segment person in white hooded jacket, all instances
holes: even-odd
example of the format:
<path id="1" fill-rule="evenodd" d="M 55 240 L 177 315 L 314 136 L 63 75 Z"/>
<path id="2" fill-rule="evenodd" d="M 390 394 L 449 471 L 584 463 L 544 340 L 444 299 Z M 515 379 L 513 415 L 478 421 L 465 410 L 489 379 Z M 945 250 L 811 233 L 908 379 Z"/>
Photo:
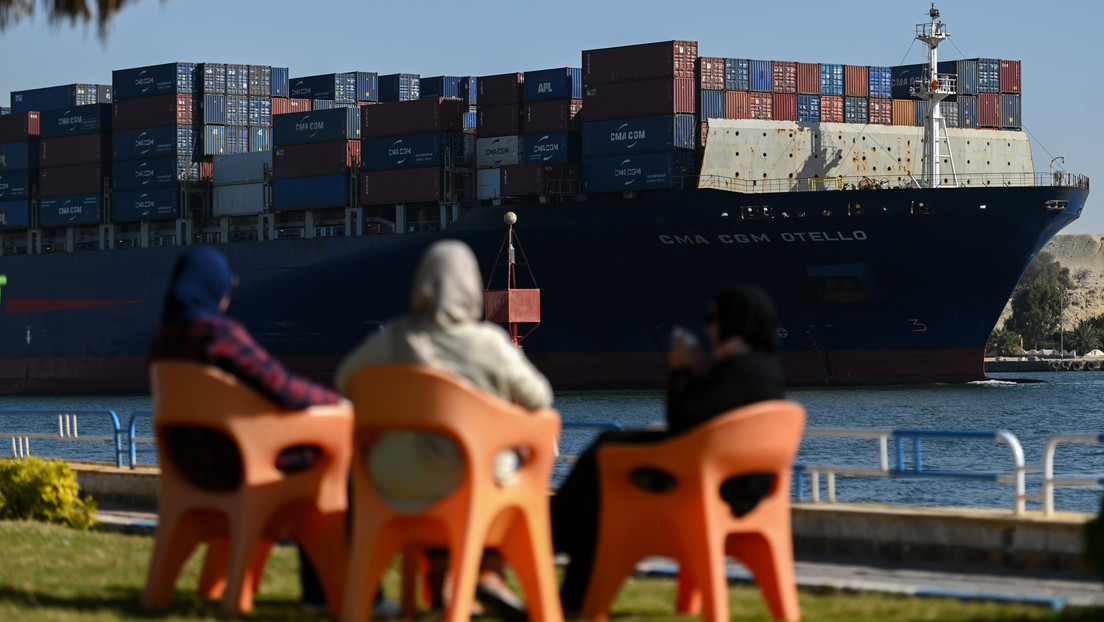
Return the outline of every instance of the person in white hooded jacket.
<path id="1" fill-rule="evenodd" d="M 520 351 L 502 327 L 482 320 L 484 289 L 478 263 L 470 247 L 458 240 L 441 240 L 428 247 L 416 270 L 411 296 L 412 310 L 369 336 L 340 363 L 336 376 L 336 388 L 346 395 L 350 377 L 365 366 L 399 363 L 419 363 L 454 372 L 491 394 L 534 410 L 552 405 L 553 395 L 549 382 Z M 428 507 L 459 486 L 463 462 L 462 451 L 449 438 L 431 433 L 394 430 L 381 435 L 368 458 L 373 480 L 381 494 L 395 506 L 414 513 Z M 501 561 L 495 552 L 485 553 L 478 597 L 508 618 L 520 619 L 525 609 L 501 579 Z M 519 453 L 508 450 L 497 456 L 494 476 L 502 483 L 519 467 Z M 443 562 L 441 553 L 432 557 L 436 576 L 432 578 L 435 606 L 443 603 Z"/>

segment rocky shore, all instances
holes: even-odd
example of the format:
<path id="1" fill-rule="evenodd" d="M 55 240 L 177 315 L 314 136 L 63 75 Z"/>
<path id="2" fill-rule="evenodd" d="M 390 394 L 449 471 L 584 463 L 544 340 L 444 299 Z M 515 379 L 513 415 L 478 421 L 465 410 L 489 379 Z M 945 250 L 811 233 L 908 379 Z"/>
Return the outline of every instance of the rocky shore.
<path id="1" fill-rule="evenodd" d="M 1067 292 L 1068 302 L 1063 317 L 1063 322 L 1068 331 L 1084 320 L 1104 314 L 1104 235 L 1096 234 L 1058 234 L 1042 250 L 1051 253 L 1061 265 L 1069 269 L 1073 285 Z M 996 326 L 1002 327 L 1005 321 L 1011 314 L 1011 301 L 1008 302 Z"/>

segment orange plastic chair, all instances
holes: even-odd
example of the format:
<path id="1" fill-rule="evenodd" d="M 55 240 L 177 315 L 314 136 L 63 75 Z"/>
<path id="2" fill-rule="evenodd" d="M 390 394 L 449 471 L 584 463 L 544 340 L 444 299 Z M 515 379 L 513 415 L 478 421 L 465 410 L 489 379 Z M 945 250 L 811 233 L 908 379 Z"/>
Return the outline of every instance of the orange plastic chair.
<path id="1" fill-rule="evenodd" d="M 290 538 L 300 543 L 319 575 L 332 615 L 336 616 L 342 601 L 346 560 L 345 532 L 353 414 L 349 404 L 316 406 L 300 411 L 284 410 L 219 368 L 189 362 L 163 361 L 151 365 L 153 423 L 162 461 L 158 505 L 159 523 L 142 602 L 144 608 L 155 610 L 167 609 L 181 568 L 202 541 L 209 544 L 198 588 L 200 595 L 214 599 L 222 597 L 221 611 L 229 617 L 250 609 L 270 548 L 276 540 Z M 220 492 L 199 487 L 169 456 L 167 430 L 175 426 L 198 427 L 221 432 L 238 445 L 242 461 L 242 480 L 236 489 Z M 305 444 L 316 445 L 322 452 L 311 466 L 295 473 L 284 473 L 275 467 L 277 455 L 286 448 Z"/>
<path id="2" fill-rule="evenodd" d="M 455 374 L 423 366 L 397 365 L 365 368 L 352 376 L 348 392 L 355 409 L 351 551 L 342 620 L 361 622 L 367 618 L 372 590 L 397 554 L 404 551 L 404 562 L 409 562 L 413 553 L 428 547 L 441 547 L 450 550 L 449 573 L 453 580 L 452 597 L 447 605 L 445 620 L 455 622 L 469 619 L 483 548 L 496 548 L 513 568 L 526 595 L 529 617 L 536 622 L 561 622 L 563 618 L 558 596 L 551 540 L 548 490 L 560 424 L 558 413 L 550 408 L 532 412 L 492 396 Z M 382 431 L 399 429 L 432 432 L 451 437 L 462 450 L 466 461 L 460 486 L 421 513 L 400 512 L 375 490 L 369 471 L 367 457 L 371 441 Z M 510 483 L 499 486 L 491 473 L 496 454 L 511 447 L 528 447 L 530 454 Z M 403 617 L 413 615 L 414 564 L 407 563 L 404 573 Z"/>
<path id="3" fill-rule="evenodd" d="M 599 530 L 591 576 L 581 613 L 584 619 L 605 620 L 623 581 L 642 557 L 654 555 L 675 558 L 680 564 L 678 611 L 693 615 L 701 612 L 704 595 L 704 622 L 726 622 L 729 618 L 725 554 L 739 559 L 753 574 L 774 619 L 800 620 L 800 612 L 793 569 L 793 548 L 788 487 L 805 420 L 804 408 L 784 399 L 756 403 L 733 410 L 676 437 L 653 444 L 610 444 L 597 450 L 601 495 Z M 775 473 L 774 489 L 752 510 L 739 519 L 719 494 L 721 483 L 732 476 L 753 473 Z M 631 473 L 642 468 L 665 470 L 678 484 L 667 492 L 648 492 L 632 484 Z"/>

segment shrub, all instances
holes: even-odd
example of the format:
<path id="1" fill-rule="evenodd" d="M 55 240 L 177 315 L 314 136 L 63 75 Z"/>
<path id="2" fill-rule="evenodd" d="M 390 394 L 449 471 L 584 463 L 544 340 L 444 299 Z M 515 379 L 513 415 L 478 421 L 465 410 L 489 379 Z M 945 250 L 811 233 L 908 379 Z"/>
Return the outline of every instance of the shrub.
<path id="1" fill-rule="evenodd" d="M 91 498 L 84 499 L 80 497 L 75 471 L 65 462 L 34 457 L 0 461 L 0 519 L 25 519 L 38 520 L 66 525 L 78 529 L 88 529 L 98 524 L 95 518 L 96 504 Z"/>

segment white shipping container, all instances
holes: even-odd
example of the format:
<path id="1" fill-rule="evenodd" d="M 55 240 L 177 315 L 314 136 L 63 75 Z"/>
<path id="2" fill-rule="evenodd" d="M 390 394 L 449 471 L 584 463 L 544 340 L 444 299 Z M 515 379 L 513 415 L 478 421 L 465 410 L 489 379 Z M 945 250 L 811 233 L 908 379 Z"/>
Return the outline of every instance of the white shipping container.
<path id="1" fill-rule="evenodd" d="M 272 150 L 261 151 L 233 154 L 215 155 L 213 162 L 213 182 L 215 186 L 265 181 L 265 171 L 272 171 Z"/>
<path id="2" fill-rule="evenodd" d="M 517 164 L 521 163 L 522 141 L 520 136 L 500 136 L 502 137 L 481 138 L 476 140 L 476 167 L 482 169 Z"/>
<path id="3" fill-rule="evenodd" d="M 242 184 L 214 186 L 213 213 L 215 217 L 224 216 L 258 214 L 265 210 L 265 183 L 246 183 Z"/>
<path id="4" fill-rule="evenodd" d="M 477 170 L 477 199 L 482 200 L 501 198 L 501 170 L 498 168 L 490 168 Z"/>

